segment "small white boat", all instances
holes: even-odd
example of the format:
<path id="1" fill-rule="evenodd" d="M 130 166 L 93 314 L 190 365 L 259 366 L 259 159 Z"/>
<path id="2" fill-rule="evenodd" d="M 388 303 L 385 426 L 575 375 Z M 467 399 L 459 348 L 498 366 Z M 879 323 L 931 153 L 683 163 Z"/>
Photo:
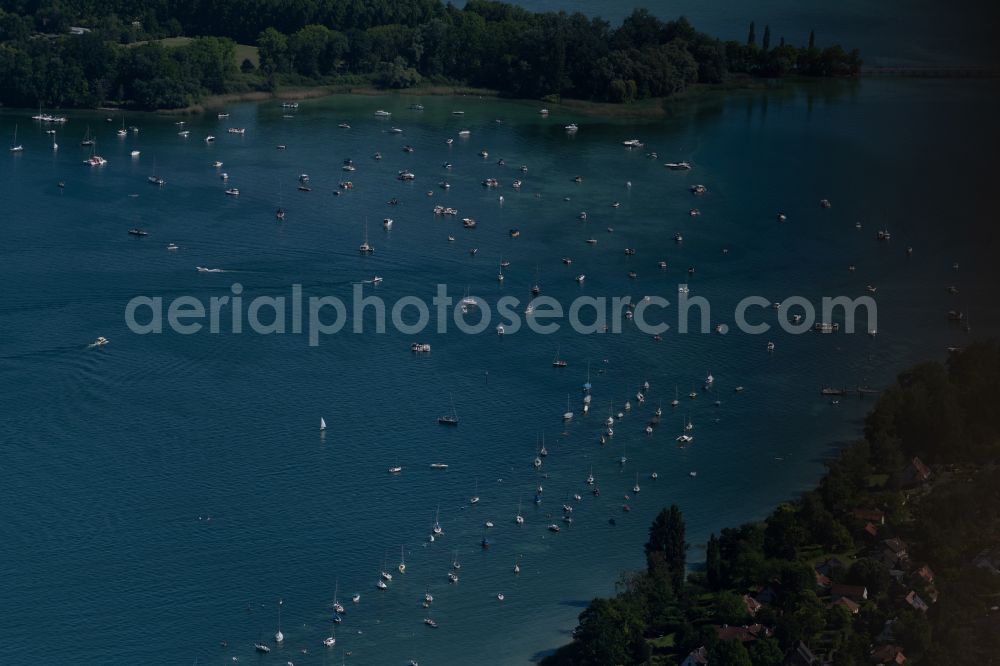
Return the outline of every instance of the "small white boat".
<path id="1" fill-rule="evenodd" d="M 564 127 L 564 130 L 569 133 L 573 133 L 577 132 L 579 128 L 578 127 L 575 123 L 570 123 Z"/>
<path id="2" fill-rule="evenodd" d="M 214 142 L 215 140 L 215 136 L 211 135 L 209 135 L 205 137 L 204 141 L 207 143 Z"/>
<path id="3" fill-rule="evenodd" d="M 384 229 L 389 230 L 392 228 L 394 222 L 393 219 L 389 218 L 384 218 L 383 223 L 383 225 Z"/>
<path id="4" fill-rule="evenodd" d="M 109 343 L 109 340 L 103 336 L 99 336 L 91 345 L 93 347 L 103 346 Z"/>
<path id="5" fill-rule="evenodd" d="M 374 115 L 378 117 L 389 117 L 392 115 L 391 113 L 381 109 L 374 111 Z"/>
<path id="6" fill-rule="evenodd" d="M 324 418 L 322 417 L 321 416 L 320 423 L 320 429 L 321 431 L 326 430 L 327 426 Z"/>
<path id="7" fill-rule="evenodd" d="M 231 196 L 239 196 L 240 192 L 238 188 L 232 187 L 233 188 L 228 188 L 225 190 L 225 194 Z"/>
<path id="8" fill-rule="evenodd" d="M 133 150 L 130 152 L 130 156 L 134 158 L 140 156 L 140 154 L 141 154 L 139 150 Z"/>

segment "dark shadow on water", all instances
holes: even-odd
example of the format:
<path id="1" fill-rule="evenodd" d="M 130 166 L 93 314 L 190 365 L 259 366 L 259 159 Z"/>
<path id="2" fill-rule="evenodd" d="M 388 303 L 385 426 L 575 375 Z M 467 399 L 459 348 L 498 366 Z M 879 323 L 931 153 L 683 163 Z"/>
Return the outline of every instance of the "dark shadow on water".
<path id="1" fill-rule="evenodd" d="M 559 602 L 559 605 L 580 608 L 585 608 L 590 605 L 590 600 L 567 600 Z"/>

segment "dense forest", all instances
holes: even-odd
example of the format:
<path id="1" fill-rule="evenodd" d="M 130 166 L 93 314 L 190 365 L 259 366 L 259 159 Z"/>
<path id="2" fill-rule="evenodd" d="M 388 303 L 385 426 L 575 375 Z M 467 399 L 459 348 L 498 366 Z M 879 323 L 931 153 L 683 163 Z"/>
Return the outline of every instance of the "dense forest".
<path id="1" fill-rule="evenodd" d="M 696 83 L 718 84 L 733 76 L 856 76 L 861 65 L 860 54 L 835 46 L 819 49 L 811 33 L 805 46 L 793 47 L 782 37 L 773 40 L 766 25 L 759 40 L 753 23 L 744 42 L 724 42 L 698 31 L 684 18 L 665 23 L 644 10 L 637 10 L 615 29 L 606 21 L 576 13 L 533 13 L 508 4 L 486 0 L 471 0 L 462 8 L 429 0 L 0 0 L 0 104 L 12 106 L 89 107 L 113 104 L 145 109 L 184 107 L 209 94 L 275 89 L 280 86 L 349 83 L 399 89 L 425 82 L 474 86 L 521 98 L 566 98 L 623 103 L 646 98 L 671 96 Z M 237 43 L 259 47 L 259 63 L 237 55 Z M 194 40 L 166 40 L 186 36 Z"/>
<path id="2" fill-rule="evenodd" d="M 882 394 L 866 421 L 864 439 L 842 450 L 815 491 L 777 508 L 765 521 L 726 529 L 708 539 L 704 569 L 686 575 L 685 523 L 677 506 L 662 510 L 649 530 L 645 571 L 623 575 L 615 599 L 595 599 L 580 615 L 573 642 L 542 661 L 546 666 L 660 664 L 737 666 L 903 664 L 991 664 L 1000 654 L 1000 506 L 1000 411 L 994 407 L 1000 387 L 1000 344 L 990 340 L 952 354 L 946 364 L 924 363 L 899 375 L 897 383 Z"/>

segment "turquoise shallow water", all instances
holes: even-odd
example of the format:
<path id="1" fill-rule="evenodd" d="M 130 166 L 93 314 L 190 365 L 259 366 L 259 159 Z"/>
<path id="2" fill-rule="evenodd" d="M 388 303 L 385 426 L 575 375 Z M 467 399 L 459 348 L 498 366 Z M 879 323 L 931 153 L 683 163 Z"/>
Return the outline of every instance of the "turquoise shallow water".
<path id="1" fill-rule="evenodd" d="M 537 104 L 474 99 L 342 98 L 308 101 L 289 119 L 275 103 L 234 105 L 229 119 L 191 118 L 186 141 L 168 117 L 130 116 L 141 132 L 120 141 L 103 117 L 75 112 L 60 134 L 57 154 L 26 111 L 0 115 L 5 135 L 17 124 L 24 154 L 3 156 L 4 219 L 0 226 L 0 446 L 0 564 L 7 663 L 247 663 L 339 664 L 342 647 L 356 664 L 467 663 L 471 654 L 491 663 L 521 663 L 564 642 L 588 599 L 611 592 L 618 571 L 641 565 L 646 529 L 660 507 L 676 501 L 684 511 L 695 562 L 709 531 L 765 515 L 774 504 L 814 484 L 834 447 L 855 435 L 870 402 L 844 397 L 836 407 L 818 394 L 820 385 L 886 384 L 901 367 L 970 339 L 944 317 L 951 307 L 968 311 L 974 335 L 997 332 L 995 237 L 987 225 L 997 139 L 991 125 L 1000 101 L 986 82 L 865 81 L 737 95 L 689 106 L 667 121 L 641 122 L 537 114 Z M 438 282 L 493 302 L 502 295 L 527 297 L 537 269 L 543 292 L 567 304 L 574 296 L 675 295 L 678 281 L 712 302 L 712 322 L 731 322 L 734 304 L 745 295 L 859 296 L 876 284 L 880 335 L 666 335 L 659 344 L 627 324 L 621 334 L 494 335 L 424 334 L 434 352 L 416 358 L 402 333 L 328 336 L 311 348 L 303 335 L 133 335 L 123 323 L 124 304 L 135 295 L 219 297 L 240 281 L 246 297 L 286 294 L 298 282 L 307 296 L 350 296 L 352 283 L 379 274 L 386 280 L 375 292 L 391 302 L 410 294 L 430 299 Z M 596 440 L 611 400 L 618 407 L 648 379 L 648 406 L 632 410 L 603 449 Z M 337 583 L 342 602 L 361 592 L 337 631 L 337 649 L 324 650 Z M 657 402 L 671 400 L 677 385 L 682 401 L 650 438 L 641 431 Z M 91 170 L 78 143 L 90 123 L 108 166 Z M 260 658 L 251 643 L 274 634 L 280 597 L 285 646 Z M 374 589 L 380 567 L 396 564 L 403 544 L 408 568 L 384 593 Z M 553 535 L 544 529 L 575 491 L 574 524 Z M 473 232 L 430 211 L 439 202 L 480 221 Z M 681 451 L 673 444 L 685 414 L 695 422 L 695 444 Z M 577 410 L 590 359 L 594 412 L 584 419 Z M 350 193 L 332 196 L 348 156 L 358 165 Z M 225 197 L 213 160 L 222 160 L 241 197 Z M 451 395 L 462 422 L 457 429 L 440 427 L 435 418 L 449 409 Z M 424 590 L 432 592 L 437 631 L 422 626 Z M 530 466 L 541 433 L 550 452 L 539 473 Z M 712 394 L 686 399 L 710 371 L 717 382 Z M 505 202 L 478 184 L 489 175 L 502 179 Z M 375 255 L 357 255 L 366 217 Z M 695 164 L 690 172 L 667 172 L 662 162 L 683 159 Z M 445 578 L 456 550 L 462 565 L 457 586 Z M 494 279 L 501 255 L 512 262 L 502 288 Z M 445 536 L 426 540 L 438 506 Z M 495 521 L 488 552 L 478 547 L 487 519 Z M 595 499 L 583 482 L 591 466 L 602 493 Z M 578 414 L 566 428 L 561 421 L 568 393 Z M 302 172 L 310 173 L 313 192 L 295 191 Z M 636 136 L 647 148 L 629 152 L 619 142 Z M 147 185 L 154 161 L 167 186 Z M 393 176 L 412 167 L 418 180 L 406 185 Z M 696 181 L 710 190 L 697 200 L 686 189 Z M 549 367 L 557 345 L 569 368 Z M 875 242 L 876 228 L 891 229 L 891 243 Z M 99 334 L 112 340 L 101 350 L 86 347 Z M 281 225 L 272 216 L 279 200 L 289 215 Z M 642 489 L 621 511 L 637 475 Z M 135 224 L 150 232 L 144 239 L 125 234 Z M 527 524 L 512 524 L 521 498 Z M 390 122 L 372 116 L 377 107 L 394 113 Z M 561 130 L 571 120 L 581 125 L 576 137 Z M 224 132 L 229 125 L 247 127 L 242 138 Z M 540 506 L 530 502 L 538 484 L 545 488 Z M 390 463 L 405 467 L 398 478 L 385 474 Z M 198 273 L 199 264 L 229 272 Z M 478 483 L 479 505 L 467 504 Z"/>

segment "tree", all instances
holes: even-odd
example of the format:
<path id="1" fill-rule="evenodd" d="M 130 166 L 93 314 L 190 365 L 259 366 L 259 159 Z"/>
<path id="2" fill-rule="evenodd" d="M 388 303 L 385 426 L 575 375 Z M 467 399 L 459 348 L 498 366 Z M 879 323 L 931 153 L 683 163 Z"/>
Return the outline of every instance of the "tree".
<path id="1" fill-rule="evenodd" d="M 808 43 L 808 49 L 811 51 L 815 49 L 815 33 L 813 29 L 811 29 L 809 34 Z"/>
<path id="2" fill-rule="evenodd" d="M 646 627 L 637 613 L 619 599 L 595 599 L 580 615 L 579 624 L 575 632 L 575 639 L 580 645 L 582 661 L 579 663 L 596 665 L 640 663 L 648 659 L 649 647 L 643 636 Z"/>
<path id="3" fill-rule="evenodd" d="M 762 41 L 762 51 L 765 53 L 769 51 L 770 45 L 770 40 L 771 36 L 770 29 L 769 25 L 765 25 L 765 28 Z"/>
<path id="4" fill-rule="evenodd" d="M 781 648 L 779 642 L 772 638 L 763 638 L 754 642 L 749 649 L 749 656 L 754 666 L 780 666 L 784 660 L 784 653 Z"/>
<path id="5" fill-rule="evenodd" d="M 744 645 L 740 641 L 734 640 L 728 641 L 720 641 L 709 650 L 709 656 L 708 660 L 709 664 L 722 664 L 726 666 L 754 666 L 749 653 Z"/>
<path id="6" fill-rule="evenodd" d="M 722 624 L 733 625 L 742 625 L 748 616 L 748 611 L 741 595 L 731 591 L 723 591 L 717 595 L 715 614 L 718 622 Z"/>
<path id="7" fill-rule="evenodd" d="M 680 509 L 674 504 L 668 509 L 663 509 L 657 516 L 649 530 L 649 540 L 645 546 L 648 570 L 653 571 L 658 563 L 662 562 L 667 568 L 674 584 L 675 589 L 681 589 L 685 580 L 686 570 L 686 552 L 689 546 L 685 541 L 685 526 Z"/>
<path id="8" fill-rule="evenodd" d="M 255 68 L 253 64 L 249 58 L 244 58 L 240 66 L 240 71 L 245 74 L 253 72 Z"/>
<path id="9" fill-rule="evenodd" d="M 260 68 L 270 79 L 277 72 L 285 71 L 288 66 L 288 38 L 282 33 L 269 27 L 260 34 L 257 40 Z"/>
<path id="10" fill-rule="evenodd" d="M 747 41 L 747 45 L 752 47 L 756 45 L 755 23 L 752 20 L 749 27 L 749 29 Z"/>
<path id="11" fill-rule="evenodd" d="M 721 587 L 722 581 L 722 573 L 721 554 L 719 542 L 714 533 L 710 535 L 706 548 L 706 582 L 710 590 L 716 591 Z"/>

